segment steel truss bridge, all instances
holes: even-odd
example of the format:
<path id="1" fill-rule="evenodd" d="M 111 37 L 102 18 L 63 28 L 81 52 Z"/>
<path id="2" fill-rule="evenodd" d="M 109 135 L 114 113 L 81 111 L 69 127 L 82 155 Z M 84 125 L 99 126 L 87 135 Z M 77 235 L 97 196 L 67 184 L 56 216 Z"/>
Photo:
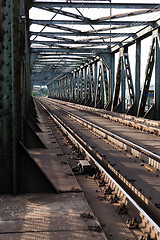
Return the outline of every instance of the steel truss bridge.
<path id="1" fill-rule="evenodd" d="M 36 85 L 47 85 L 50 97 L 98 108 L 159 120 L 160 116 L 160 22 L 159 16 L 160 8 L 159 1 L 147 1 L 143 3 L 132 1 L 123 4 L 122 1 L 110 0 L 103 1 L 95 0 L 82 1 L 78 0 L 67 1 L 63 0 L 56 1 L 8 0 L 0 0 L 0 7 L 0 192 L 17 194 L 17 184 L 22 182 L 23 174 L 26 170 L 21 164 L 20 159 L 26 160 L 27 154 L 22 144 L 29 148 L 33 138 L 36 142 L 36 136 L 28 124 L 33 120 L 30 116 L 34 109 L 30 108 L 32 87 Z M 154 102 L 150 109 L 146 110 L 147 100 L 150 84 L 154 84 Z"/>

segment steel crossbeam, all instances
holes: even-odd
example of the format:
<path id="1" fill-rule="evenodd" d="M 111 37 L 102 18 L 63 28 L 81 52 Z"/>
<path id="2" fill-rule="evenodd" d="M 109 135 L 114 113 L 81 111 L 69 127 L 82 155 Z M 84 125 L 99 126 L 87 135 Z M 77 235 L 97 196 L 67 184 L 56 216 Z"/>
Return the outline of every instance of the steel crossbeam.
<path id="1" fill-rule="evenodd" d="M 90 24 L 97 25 L 111 25 L 111 22 L 106 20 L 106 21 L 102 19 L 95 20 L 91 20 L 91 19 L 87 22 L 88 21 L 72 20 L 73 21 L 67 20 L 38 20 L 30 19 L 30 25 L 32 24 L 47 25 L 51 26 L 58 25 L 70 25 L 71 22 L 73 26 L 74 25 L 86 25 Z M 113 21 L 112 19 L 112 25 L 121 25 L 130 26 L 135 25 L 137 24 L 142 26 L 149 25 L 155 25 L 155 21 L 127 21 L 121 20 L 121 22 L 119 21 Z M 113 20 L 113 15 L 112 18 Z"/>
<path id="2" fill-rule="evenodd" d="M 40 2 L 36 1 L 38 2 L 34 2 L 30 5 L 33 7 L 37 7 L 44 8 L 42 7 L 48 8 L 61 7 L 66 8 L 70 7 L 68 8 L 104 8 L 127 9 L 152 9 L 156 7 L 157 7 L 158 2 L 153 4 L 149 3 L 118 3 L 100 2 L 92 2 L 92 1 L 89 3 L 79 1 L 66 4 L 68 3 L 64 2 Z"/>

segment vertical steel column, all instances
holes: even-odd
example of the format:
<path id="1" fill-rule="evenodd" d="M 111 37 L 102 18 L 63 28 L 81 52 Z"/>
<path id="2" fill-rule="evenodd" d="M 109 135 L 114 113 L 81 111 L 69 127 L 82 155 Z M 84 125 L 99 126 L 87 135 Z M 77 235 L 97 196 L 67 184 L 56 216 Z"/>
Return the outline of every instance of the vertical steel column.
<path id="1" fill-rule="evenodd" d="M 125 113 L 125 99 L 126 85 L 125 77 L 124 64 L 122 60 L 121 63 L 121 72 L 122 70 L 121 75 L 121 84 L 122 82 L 121 87 L 121 99 L 122 105 L 121 112 L 124 113 Z"/>
<path id="2" fill-rule="evenodd" d="M 59 98 L 62 99 L 62 87 L 63 87 L 62 83 L 62 79 L 58 80 L 59 82 Z"/>
<path id="3" fill-rule="evenodd" d="M 104 105 L 105 89 L 104 76 L 104 69 L 103 64 L 101 59 L 100 63 L 101 71 L 101 92 L 100 96 L 102 96 L 100 98 L 101 102 L 101 106 L 103 109 Z"/>
<path id="4" fill-rule="evenodd" d="M 138 40 L 136 42 L 136 57 L 135 72 L 135 109 L 137 113 L 138 107 L 138 105 L 140 97 L 140 79 L 141 63 L 141 42 L 142 41 Z"/>
<path id="5" fill-rule="evenodd" d="M 102 60 L 100 60 L 98 66 L 98 70 L 97 85 L 95 97 L 95 107 L 102 108 L 103 108 L 104 102 L 104 83 L 103 85 L 104 79 L 104 74 L 103 69 Z"/>
<path id="6" fill-rule="evenodd" d="M 133 84 L 131 71 L 129 57 L 128 53 L 128 49 L 127 46 L 124 50 L 123 59 L 123 65 L 125 73 L 125 76 L 128 87 L 128 94 L 130 105 L 130 109 L 132 105 L 133 106 L 135 98 L 134 92 L 134 88 Z M 128 106 L 126 106 L 127 111 L 128 110 Z"/>
<path id="7" fill-rule="evenodd" d="M 115 65 L 115 55 L 113 52 L 111 55 L 111 68 L 109 72 L 109 98 L 111 102 L 113 98 L 114 84 L 114 79 Z"/>
<path id="8" fill-rule="evenodd" d="M 62 98 L 64 101 L 65 97 L 65 77 L 63 77 L 62 80 Z"/>
<path id="9" fill-rule="evenodd" d="M 113 86 L 111 84 L 111 74 L 112 62 L 111 53 L 101 53 L 101 55 L 100 55 L 102 59 L 103 63 L 104 79 L 105 84 L 104 85 L 104 90 L 105 92 L 104 93 L 106 101 L 105 99 L 105 106 L 108 102 L 109 104 L 109 102 L 111 98 L 111 91 L 113 95 L 113 89 L 111 89 L 111 87 L 113 88 Z M 109 78 L 108 80 L 107 73 L 107 69 L 109 72 Z"/>
<path id="10" fill-rule="evenodd" d="M 70 101 L 71 95 L 71 80 L 69 76 L 66 76 L 66 83 L 67 91 L 67 95 L 66 98 L 67 96 L 67 101 Z"/>
<path id="11" fill-rule="evenodd" d="M 17 42 L 15 41 L 17 40 L 19 44 L 19 40 L 17 37 L 18 33 L 17 28 L 15 25 L 15 21 L 17 21 L 19 11 L 18 6 L 18 1 L 14 0 L 16 1 L 11 1 L 10 5 L 11 9 L 11 51 L 12 59 L 11 63 L 12 71 L 12 113 L 12 121 L 13 127 L 12 131 L 13 141 L 13 150 L 12 177 L 13 184 L 12 187 L 12 191 L 13 195 L 16 195 L 17 193 L 17 133 L 18 129 L 17 124 L 19 123 L 20 125 L 20 122 L 17 123 L 16 115 L 17 115 L 16 111 L 17 105 L 16 107 L 17 103 L 16 100 L 18 100 L 16 96 L 16 93 L 17 95 L 19 89 L 17 88 L 19 87 L 17 83 L 16 82 L 16 77 L 20 77 L 16 76 L 17 72 L 16 71 L 17 69 L 15 65 L 17 62 L 18 65 L 18 62 L 16 58 L 16 54 L 17 56 L 20 55 L 16 53 Z M 21 128 L 21 126 L 18 127 Z"/>
<path id="12" fill-rule="evenodd" d="M 12 65 L 13 57 L 11 49 L 11 23 L 12 21 L 10 1 L 9 0 L 7 1 L 3 1 L 3 19 L 2 17 L 3 24 L 3 28 L 2 33 L 4 33 L 3 44 L 3 58 L 2 62 L 3 68 L 2 76 L 3 74 L 2 91 L 2 106 L 3 108 L 2 119 L 1 139 L 2 143 L 2 156 L 3 162 L 1 162 L 1 168 L 5 172 L 1 173 L 2 180 L 1 178 L 1 184 L 4 180 L 5 181 L 6 189 L 7 192 L 11 192 L 12 171 L 13 149 L 13 133 L 12 131 L 14 126 L 12 120 L 13 116 L 12 107 L 12 97 L 13 89 L 12 91 L 13 85 L 13 78 Z M 2 191 L 4 191 L 3 187 L 1 185 Z"/>
<path id="13" fill-rule="evenodd" d="M 61 84 L 60 80 L 57 81 L 58 89 L 58 97 L 60 100 L 61 96 Z"/>
<path id="14" fill-rule="evenodd" d="M 69 101 L 72 101 L 73 97 L 73 75 L 71 72 L 69 75 L 68 73 L 68 78 L 69 92 Z"/>
<path id="15" fill-rule="evenodd" d="M 76 87 L 77 89 L 76 84 L 76 72 L 74 72 L 72 73 L 73 79 L 73 88 L 72 97 L 73 95 L 72 101 L 74 102 L 76 98 Z"/>
<path id="16" fill-rule="evenodd" d="M 76 76 L 77 74 L 77 97 L 76 98 L 78 103 L 80 100 L 80 95 L 81 97 L 80 93 L 81 95 L 81 90 L 80 77 L 80 69 L 78 70 Z"/>
<path id="17" fill-rule="evenodd" d="M 64 91 L 66 91 L 65 86 L 65 77 L 63 77 L 62 80 L 62 98 L 64 101 L 65 97 L 66 92 Z"/>
<path id="18" fill-rule="evenodd" d="M 71 86 L 71 99 L 69 100 L 73 101 L 74 99 L 74 93 L 75 85 L 75 81 L 73 73 L 70 74 Z"/>
<path id="19" fill-rule="evenodd" d="M 122 101 L 119 101 L 120 89 L 121 87 L 122 89 L 122 71 L 123 59 L 123 55 L 122 57 L 120 52 L 119 59 L 118 66 L 117 66 L 116 79 L 114 87 L 113 97 L 111 105 L 111 111 L 116 111 L 118 107 L 118 111 L 122 112 L 121 111 L 121 109 Z M 121 97 L 122 99 L 122 96 Z"/>
<path id="20" fill-rule="evenodd" d="M 90 65 L 88 65 L 87 68 L 87 77 L 86 90 L 86 97 L 85 104 L 87 104 L 90 99 L 90 83 L 91 85 L 90 80 Z"/>
<path id="21" fill-rule="evenodd" d="M 95 83 L 93 75 L 93 64 L 91 63 L 89 67 L 90 73 L 90 91 L 89 89 L 90 93 L 89 92 L 90 95 L 90 104 L 94 101 L 95 87 Z"/>
<path id="22" fill-rule="evenodd" d="M 48 87 L 49 92 L 49 96 L 53 95 L 51 93 L 51 84 L 49 84 Z"/>
<path id="23" fill-rule="evenodd" d="M 20 42 L 19 21 L 20 17 L 19 0 L 15 0 L 11 1 L 7 0 L 0 3 L 0 27 L 1 25 L 0 34 L 0 42 L 3 42 L 0 54 L 1 54 L 0 78 L 1 82 L 0 88 L 1 92 L 0 96 L 2 109 L 1 113 L 0 132 L 1 132 L 0 139 L 1 144 L 0 148 L 1 152 L 0 167 L 0 193 L 11 193 L 15 195 L 17 192 L 17 145 L 18 141 L 22 140 L 22 127 L 21 104 L 21 77 L 20 58 Z"/>
<path id="24" fill-rule="evenodd" d="M 156 120 L 160 120 L 160 31 L 158 28 L 155 33 L 156 35 L 156 47 L 155 52 L 156 50 L 155 55 L 155 84 L 154 95 L 155 111 L 155 116 Z"/>
<path id="25" fill-rule="evenodd" d="M 108 104 L 109 96 L 109 88 L 108 81 L 107 70 L 108 70 L 110 69 L 106 68 L 106 66 L 102 61 L 103 75 L 103 81 L 104 95 L 104 107 L 106 107 L 107 102 Z"/>
<path id="26" fill-rule="evenodd" d="M 81 70 L 81 103 L 82 103 L 84 99 L 85 101 L 85 70 L 83 67 Z"/>
<path id="27" fill-rule="evenodd" d="M 64 78 L 64 99 L 67 100 L 68 99 L 69 89 L 68 78 L 66 75 Z"/>
<path id="28" fill-rule="evenodd" d="M 59 97 L 58 96 L 58 88 L 57 81 L 54 81 L 51 86 L 51 96 L 55 98 Z"/>
<path id="29" fill-rule="evenodd" d="M 84 77 L 84 101 L 86 101 L 87 89 L 87 66 L 85 66 L 83 70 L 84 74 L 83 73 Z"/>
<path id="30" fill-rule="evenodd" d="M 25 110 L 26 116 L 25 114 L 26 119 L 28 118 L 28 114 L 29 110 L 31 95 L 31 88 L 32 82 L 31 84 L 30 69 L 30 59 L 29 42 L 29 7 L 25 6 L 25 20 L 24 24 L 25 36 Z M 25 5 L 27 5 L 26 1 L 25 0 Z"/>
<path id="31" fill-rule="evenodd" d="M 82 100 L 82 76 L 83 72 L 82 74 L 82 69 L 79 69 L 79 102 L 83 101 Z"/>
<path id="32" fill-rule="evenodd" d="M 94 104 L 94 108 L 95 106 L 96 92 L 97 86 L 97 78 L 98 78 L 97 74 L 97 70 L 98 66 L 96 65 L 98 65 L 97 60 L 95 63 L 94 61 L 93 67 L 94 69 L 93 74 L 94 88 L 94 97 L 93 95 L 94 98 L 93 100 Z"/>

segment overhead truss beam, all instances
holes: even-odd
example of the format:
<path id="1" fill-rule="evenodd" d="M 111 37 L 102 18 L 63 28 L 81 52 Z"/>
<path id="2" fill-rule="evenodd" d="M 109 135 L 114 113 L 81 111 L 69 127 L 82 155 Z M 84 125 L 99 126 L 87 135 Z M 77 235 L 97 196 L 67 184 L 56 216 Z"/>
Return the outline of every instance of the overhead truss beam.
<path id="1" fill-rule="evenodd" d="M 87 21 L 89 22 L 84 21 L 72 20 L 72 26 L 73 25 L 89 25 L 87 24 L 98 25 L 127 25 L 129 26 L 134 24 L 135 25 L 137 24 L 142 26 L 145 25 L 154 25 L 155 23 L 155 21 L 122 21 L 115 21 L 109 22 L 111 21 L 91 20 Z M 55 25 L 55 24 L 70 25 L 71 23 L 71 21 L 69 20 L 30 20 L 30 26 L 31 24 L 48 25 Z"/>
<path id="2" fill-rule="evenodd" d="M 69 49 L 65 48 L 31 48 L 31 52 L 53 52 L 62 53 L 62 54 L 70 52 L 75 53 L 86 53 L 84 54 L 88 53 L 92 53 L 93 54 L 102 50 L 106 52 L 110 52 L 110 50 L 106 49 L 102 49 L 98 48 L 100 49 L 96 48 L 98 49 L 92 48 L 69 48 L 71 49 L 67 48 Z"/>
<path id="3" fill-rule="evenodd" d="M 78 8 L 104 8 L 125 9 L 152 9 L 157 7 L 158 3 L 157 4 L 133 3 L 115 3 L 103 2 L 105 3 L 97 2 L 96 3 L 94 2 L 88 3 L 80 1 L 79 2 L 69 3 L 68 4 L 65 2 L 35 2 L 30 5 L 33 7 L 41 7 L 39 8 L 46 7 L 51 8 L 55 7 Z"/>

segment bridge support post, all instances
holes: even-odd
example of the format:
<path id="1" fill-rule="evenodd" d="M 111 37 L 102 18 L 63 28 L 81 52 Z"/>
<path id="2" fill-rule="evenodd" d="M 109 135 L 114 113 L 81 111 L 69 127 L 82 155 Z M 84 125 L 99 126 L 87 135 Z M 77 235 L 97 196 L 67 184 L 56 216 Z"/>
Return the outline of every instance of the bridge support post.
<path id="1" fill-rule="evenodd" d="M 111 56 L 111 68 L 109 72 L 109 93 L 110 95 L 109 98 L 111 102 L 113 98 L 114 84 L 114 79 L 115 65 L 115 54 L 112 53 Z"/>
<path id="2" fill-rule="evenodd" d="M 124 64 L 122 60 L 121 62 L 121 84 L 122 82 L 121 89 L 121 100 L 122 104 L 121 111 L 123 113 L 125 113 L 125 93 L 126 89 L 124 88 L 126 88 L 125 77 Z M 122 58 L 124 54 L 124 49 L 123 47 L 120 51 L 120 54 Z"/>
<path id="3" fill-rule="evenodd" d="M 108 93 L 107 91 L 108 97 L 107 95 L 108 102 L 106 106 L 107 111 L 108 110 L 111 110 L 111 103 L 113 98 L 114 84 L 114 78 L 115 62 L 115 54 L 113 53 L 102 53 L 101 56 L 103 60 L 104 64 L 107 68 L 109 72 L 108 87 Z"/>
<path id="4" fill-rule="evenodd" d="M 155 61 L 155 85 L 154 94 L 155 110 L 155 116 L 156 120 L 159 120 L 160 118 L 160 30 L 157 29 L 156 32 L 156 44 L 155 48 L 156 46 Z"/>
<path id="5" fill-rule="evenodd" d="M 20 1 L 16 0 L 12 1 L 6 0 L 0 2 L 0 58 L 1 62 L 0 67 L 0 134 L 0 193 L 11 193 L 16 196 L 17 192 L 17 161 L 18 151 L 17 147 L 18 141 L 22 140 L 23 136 L 22 129 L 23 125 L 22 116 L 22 76 L 22 65 L 21 61 L 23 53 L 23 46 L 20 45 L 20 31 L 19 27 L 20 11 Z"/>
<path id="6" fill-rule="evenodd" d="M 138 107 L 140 96 L 140 78 L 141 62 L 141 42 L 142 41 L 138 40 L 136 42 L 136 57 L 135 72 L 135 110 L 137 114 Z"/>
<path id="7" fill-rule="evenodd" d="M 97 86 L 97 70 L 98 66 L 97 68 L 97 62 L 94 63 L 94 67 L 93 76 L 95 85 L 93 86 L 95 87 L 94 92 L 94 100 L 92 101 L 95 101 L 95 97 Z M 94 108 L 96 104 L 97 103 L 94 103 Z"/>

